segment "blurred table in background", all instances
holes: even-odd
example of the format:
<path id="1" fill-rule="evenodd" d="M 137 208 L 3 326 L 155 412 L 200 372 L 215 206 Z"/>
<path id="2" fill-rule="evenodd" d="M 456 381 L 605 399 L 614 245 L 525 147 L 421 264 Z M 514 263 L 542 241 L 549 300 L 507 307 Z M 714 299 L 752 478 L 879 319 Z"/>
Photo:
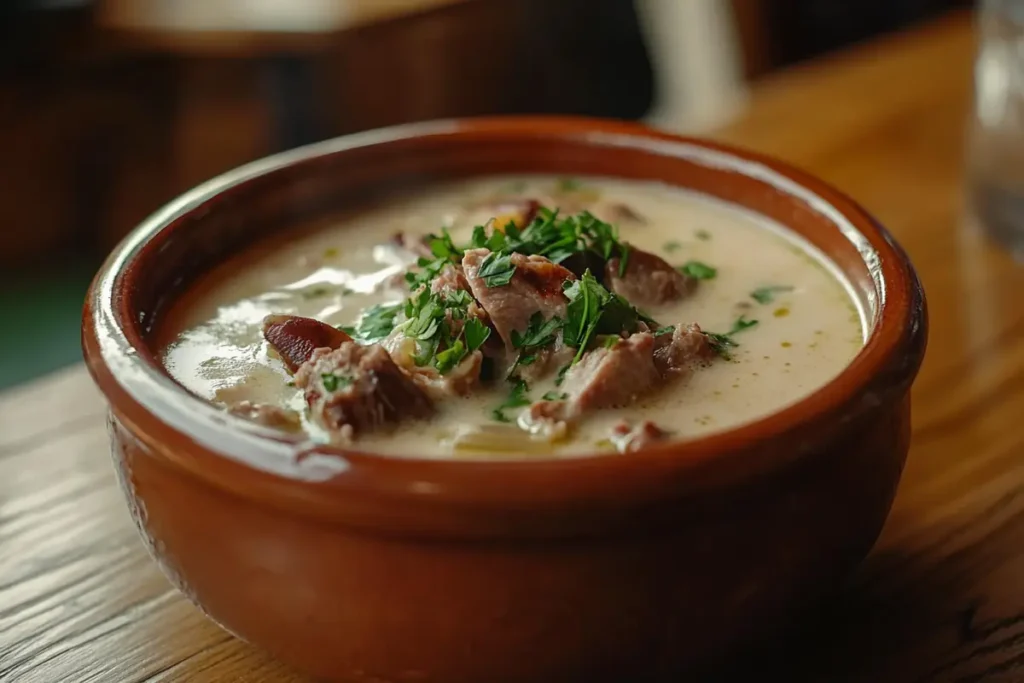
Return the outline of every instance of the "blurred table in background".
<path id="1" fill-rule="evenodd" d="M 1024 308 L 1024 268 L 977 236 L 963 221 L 963 131 L 970 101 L 973 37 L 967 16 L 958 15 L 772 76 L 753 89 L 748 115 L 714 136 L 786 159 L 838 185 L 873 211 L 907 249 L 920 271 L 929 298 L 932 322 L 929 352 L 914 392 L 914 442 L 895 505 L 878 546 L 847 588 L 800 632 L 751 659 L 724 680 L 847 681 L 865 683 L 1011 682 L 1024 680 Z M 101 401 L 81 366 L 0 396 L 0 680 L 21 683 L 72 681 L 79 683 L 270 681 L 296 683 L 301 678 L 211 624 L 166 582 L 137 539 L 110 468 Z"/>

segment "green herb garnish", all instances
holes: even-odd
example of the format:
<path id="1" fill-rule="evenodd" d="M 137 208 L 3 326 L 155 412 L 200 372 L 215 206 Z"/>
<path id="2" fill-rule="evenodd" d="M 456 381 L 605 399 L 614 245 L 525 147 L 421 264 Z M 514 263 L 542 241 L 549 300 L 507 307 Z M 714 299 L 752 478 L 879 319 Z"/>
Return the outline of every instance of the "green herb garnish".
<path id="1" fill-rule="evenodd" d="M 492 418 L 501 422 L 511 422 L 511 419 L 503 412 L 508 409 L 529 405 L 531 401 L 527 395 L 528 389 L 526 382 L 520 379 L 511 380 L 512 386 L 509 395 L 503 403 L 492 411 Z"/>
<path id="2" fill-rule="evenodd" d="M 429 283 L 436 278 L 445 267 L 451 263 L 450 259 L 446 257 L 442 257 L 432 260 L 420 257 L 416 264 L 423 270 L 417 271 L 408 271 L 405 275 L 405 279 L 411 289 L 415 290 Z"/>
<path id="3" fill-rule="evenodd" d="M 569 300 L 563 334 L 565 344 L 578 349 L 572 364 L 578 362 L 596 334 L 616 335 L 635 332 L 639 322 L 643 321 L 653 326 L 658 326 L 656 322 L 640 312 L 621 296 L 610 292 L 600 284 L 588 269 L 579 280 L 567 282 L 565 294 Z"/>
<path id="4" fill-rule="evenodd" d="M 435 361 L 435 367 L 442 375 L 447 373 L 459 365 L 468 352 L 462 341 L 457 339 L 446 349 L 437 353 Z"/>
<path id="5" fill-rule="evenodd" d="M 676 269 L 683 274 L 699 280 L 706 280 L 715 278 L 717 274 L 717 269 L 698 261 L 690 261 Z"/>
<path id="6" fill-rule="evenodd" d="M 730 359 L 731 356 L 727 349 L 740 345 L 732 338 L 735 334 L 755 326 L 760 322 L 757 320 L 747 320 L 745 316 L 741 315 L 733 324 L 729 332 L 723 334 L 715 333 L 705 333 L 710 345 L 713 350 L 725 359 Z"/>
<path id="7" fill-rule="evenodd" d="M 511 258 L 509 254 L 500 252 L 492 252 L 485 257 L 478 270 L 478 275 L 483 281 L 486 286 L 490 288 L 505 286 L 511 281 L 516 269 L 515 265 L 511 263 Z"/>
<path id="8" fill-rule="evenodd" d="M 463 329 L 463 333 L 465 337 L 469 352 L 476 351 L 484 344 L 491 334 L 491 328 L 484 324 L 477 318 L 471 318 L 466 323 Z"/>
<path id="9" fill-rule="evenodd" d="M 750 293 L 750 297 L 761 304 L 767 304 L 773 302 L 777 293 L 792 291 L 794 288 L 791 286 L 764 286 L 756 289 Z"/>
<path id="10" fill-rule="evenodd" d="M 529 320 L 527 329 L 523 333 L 513 330 L 511 336 L 512 346 L 520 351 L 508 373 L 511 377 L 519 365 L 530 365 L 536 360 L 537 352 L 544 347 L 554 343 L 558 332 L 563 325 L 563 321 L 555 315 L 546 321 L 540 311 L 535 311 Z"/>
<path id="11" fill-rule="evenodd" d="M 395 320 L 403 304 L 377 304 L 366 310 L 360 318 L 356 326 L 346 326 L 341 329 L 351 336 L 365 343 L 374 343 L 382 340 L 392 333 L 395 327 Z"/>
<path id="12" fill-rule="evenodd" d="M 434 256 L 439 259 L 443 258 L 448 260 L 457 261 L 461 259 L 464 251 L 455 245 L 447 228 L 442 228 L 442 235 L 429 235 L 427 239 L 427 243 Z"/>
<path id="13" fill-rule="evenodd" d="M 682 243 L 674 240 L 667 242 L 663 245 L 663 250 L 667 253 L 672 253 L 682 248 Z"/>
<path id="14" fill-rule="evenodd" d="M 711 235 L 707 230 L 700 229 L 695 232 L 696 239 L 703 241 L 707 241 L 711 239 Z"/>
<path id="15" fill-rule="evenodd" d="M 333 392 L 341 388 L 346 388 L 352 385 L 354 381 L 352 377 L 348 376 L 339 375 L 332 373 L 323 373 L 321 376 L 322 383 L 325 389 L 329 392 Z"/>
<path id="16" fill-rule="evenodd" d="M 543 400 L 548 401 L 554 401 L 565 400 L 569 397 L 568 393 L 562 392 L 550 391 L 545 393 L 542 397 Z"/>

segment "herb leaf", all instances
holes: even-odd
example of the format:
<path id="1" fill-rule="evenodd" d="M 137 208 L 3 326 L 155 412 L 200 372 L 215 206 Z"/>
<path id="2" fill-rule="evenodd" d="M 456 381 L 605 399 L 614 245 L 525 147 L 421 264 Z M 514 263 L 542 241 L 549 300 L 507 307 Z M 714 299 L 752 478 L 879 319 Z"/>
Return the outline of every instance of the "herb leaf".
<path id="1" fill-rule="evenodd" d="M 745 315 L 741 315 L 734 323 L 727 335 L 731 336 L 739 332 L 755 326 L 760 322 L 756 319 L 752 320 L 747 320 Z"/>
<path id="2" fill-rule="evenodd" d="M 676 240 L 671 241 L 667 242 L 663 245 L 663 250 L 667 253 L 672 253 L 682 248 L 682 243 Z"/>
<path id="3" fill-rule="evenodd" d="M 781 286 L 769 286 L 759 287 L 750 293 L 750 297 L 761 304 L 767 304 L 773 302 L 777 293 L 792 291 L 794 288 L 791 286 L 779 285 Z"/>
<path id="4" fill-rule="evenodd" d="M 760 322 L 757 320 L 749 320 L 742 314 L 733 324 L 731 329 L 726 334 L 712 333 L 705 333 L 710 345 L 713 350 L 725 359 L 732 358 L 727 349 L 740 345 L 732 338 L 735 334 L 755 326 Z"/>
<path id="5" fill-rule="evenodd" d="M 477 318 L 474 317 L 466 321 L 463 331 L 469 351 L 472 352 L 480 348 L 486 341 L 489 337 L 491 333 L 491 328 L 483 323 Z"/>
<path id="6" fill-rule="evenodd" d="M 353 383 L 353 378 L 349 376 L 339 375 L 332 373 L 323 373 L 321 376 L 322 383 L 326 391 L 333 392 L 341 388 L 345 388 L 351 386 Z"/>
<path id="7" fill-rule="evenodd" d="M 530 404 L 530 400 L 527 394 L 528 390 L 528 385 L 521 379 L 512 380 L 512 387 L 508 396 L 504 402 L 492 411 L 492 417 L 496 420 L 502 422 L 511 422 L 511 419 L 503 412 L 508 409 L 525 406 Z"/>
<path id="8" fill-rule="evenodd" d="M 562 327 L 562 320 L 556 316 L 545 320 L 541 311 L 535 311 L 531 317 L 527 329 L 521 334 L 514 329 L 511 334 L 511 338 L 514 348 L 521 349 L 531 347 L 542 347 L 554 342 L 556 333 Z"/>
<path id="9" fill-rule="evenodd" d="M 552 401 L 565 400 L 569 397 L 568 393 L 562 392 L 550 391 L 545 393 L 541 398 L 546 401 Z"/>
<path id="10" fill-rule="evenodd" d="M 442 375 L 446 374 L 459 365 L 459 364 L 468 353 L 467 349 L 461 340 L 455 340 L 448 348 L 437 353 L 435 362 L 435 366 Z"/>
<path id="11" fill-rule="evenodd" d="M 641 320 L 654 327 L 658 327 L 657 323 L 640 312 L 621 296 L 610 292 L 600 284 L 588 269 L 579 280 L 569 283 L 564 292 L 569 301 L 563 335 L 566 345 L 579 349 L 572 363 L 578 362 L 596 334 L 619 335 L 623 332 L 631 333 L 636 331 L 638 324 Z"/>
<path id="12" fill-rule="evenodd" d="M 431 251 L 435 257 L 439 259 L 458 260 L 463 256 L 463 251 L 455 245 L 447 228 L 442 228 L 442 232 L 441 236 L 431 235 L 427 237 L 427 242 Z"/>
<path id="13" fill-rule="evenodd" d="M 515 265 L 511 263 L 511 259 L 509 254 L 500 252 L 492 252 L 485 257 L 478 270 L 478 275 L 483 280 L 485 285 L 490 288 L 498 287 L 507 285 L 513 277 L 516 269 Z"/>
<path id="14" fill-rule="evenodd" d="M 373 343 L 383 340 L 395 329 L 395 320 L 403 304 L 377 304 L 366 310 L 354 327 L 342 328 L 347 333 L 365 343 Z"/>
<path id="15" fill-rule="evenodd" d="M 717 274 L 717 269 L 701 262 L 697 261 L 690 261 L 676 269 L 682 273 L 699 280 L 706 280 L 715 278 Z"/>

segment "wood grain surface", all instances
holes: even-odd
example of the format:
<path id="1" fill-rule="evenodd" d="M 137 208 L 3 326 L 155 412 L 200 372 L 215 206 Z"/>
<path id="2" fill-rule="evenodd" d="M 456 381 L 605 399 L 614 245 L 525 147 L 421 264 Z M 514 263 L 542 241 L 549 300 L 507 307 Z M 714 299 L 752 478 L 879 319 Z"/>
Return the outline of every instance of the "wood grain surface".
<path id="1" fill-rule="evenodd" d="M 784 158 L 839 186 L 870 208 L 898 237 L 920 270 L 931 305 L 932 329 L 928 358 L 914 392 L 914 443 L 895 506 L 878 546 L 844 592 L 809 620 L 805 629 L 742 661 L 740 679 L 759 680 L 772 673 L 787 681 L 930 682 L 1024 682 L 1024 299 L 1024 268 L 980 237 L 965 222 L 962 187 L 964 125 L 968 117 L 973 41 L 969 17 L 959 15 L 783 73 L 758 86 L 748 116 L 716 137 Z M 298 681 L 302 679 L 209 622 L 164 580 L 136 538 L 109 465 L 103 401 L 80 366 L 0 396 L 0 682 Z"/>

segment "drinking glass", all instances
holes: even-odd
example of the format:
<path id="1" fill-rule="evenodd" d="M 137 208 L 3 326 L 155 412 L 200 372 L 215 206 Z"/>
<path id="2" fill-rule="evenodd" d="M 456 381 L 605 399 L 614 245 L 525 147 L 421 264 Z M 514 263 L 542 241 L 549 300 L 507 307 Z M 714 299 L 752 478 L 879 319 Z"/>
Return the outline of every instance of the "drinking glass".
<path id="1" fill-rule="evenodd" d="M 969 137 L 967 161 L 967 184 L 969 209 L 976 223 L 988 234 L 1020 255 L 1024 255 L 1024 0 L 981 0 L 977 7 L 978 44 L 974 75 L 974 105 Z"/>

